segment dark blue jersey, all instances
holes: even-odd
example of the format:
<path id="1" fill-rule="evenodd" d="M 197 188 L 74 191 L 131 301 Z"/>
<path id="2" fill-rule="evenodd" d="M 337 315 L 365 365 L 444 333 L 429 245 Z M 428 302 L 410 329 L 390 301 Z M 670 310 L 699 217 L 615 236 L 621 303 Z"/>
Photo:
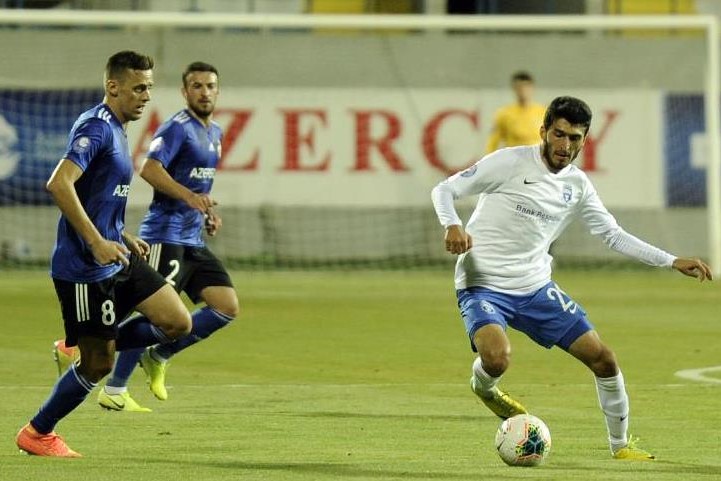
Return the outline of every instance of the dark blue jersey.
<path id="1" fill-rule="evenodd" d="M 221 154 L 221 142 L 222 132 L 219 126 L 213 123 L 207 128 L 186 110 L 179 112 L 161 125 L 152 140 L 147 157 L 161 162 L 169 174 L 175 181 L 196 193 L 209 193 L 212 187 L 216 166 Z M 152 202 L 140 228 L 139 234 L 145 240 L 152 243 L 167 243 L 191 246 L 204 246 L 202 235 L 204 224 L 203 214 L 188 206 L 185 202 L 175 199 L 155 190 Z"/>
<path id="2" fill-rule="evenodd" d="M 121 243 L 127 197 L 133 172 L 126 135 L 121 123 L 106 104 L 101 104 L 80 115 L 70 131 L 67 150 L 63 157 L 75 163 L 83 172 L 74 185 L 81 204 L 92 222 L 103 238 Z M 122 269 L 121 265 L 113 264 L 102 266 L 94 258 L 89 248 L 71 225 L 65 216 L 61 215 L 58 224 L 57 237 L 51 260 L 51 274 L 54 278 L 75 282 L 96 282 L 110 277 Z"/>

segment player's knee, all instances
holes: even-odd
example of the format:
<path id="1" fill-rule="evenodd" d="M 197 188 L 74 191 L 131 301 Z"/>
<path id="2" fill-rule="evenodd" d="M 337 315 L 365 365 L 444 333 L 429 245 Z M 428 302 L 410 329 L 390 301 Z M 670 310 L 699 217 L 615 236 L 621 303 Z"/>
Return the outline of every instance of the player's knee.
<path id="1" fill-rule="evenodd" d="M 234 319 L 237 318 L 240 312 L 240 308 L 238 299 L 236 295 L 234 295 L 225 297 L 221 302 L 217 302 L 211 306 L 214 310 L 220 313 L 224 316 L 230 319 Z"/>
<path id="2" fill-rule="evenodd" d="M 114 361 L 114 357 L 108 356 L 98 356 L 96 355 L 89 361 L 82 359 L 77 369 L 79 374 L 88 381 L 93 383 L 97 383 L 110 373 L 112 370 Z"/>
<path id="3" fill-rule="evenodd" d="M 599 352 L 590 366 L 595 375 L 602 378 L 612 377 L 618 375 L 619 369 L 614 353 L 608 348 L 604 346 Z"/>
<path id="4" fill-rule="evenodd" d="M 192 327 L 192 320 L 190 315 L 187 310 L 183 308 L 171 313 L 167 313 L 165 319 L 162 319 L 160 323 L 165 334 L 171 339 L 178 339 L 190 334 Z"/>
<path id="5" fill-rule="evenodd" d="M 481 354 L 481 358 L 483 369 L 488 375 L 495 377 L 499 377 L 507 370 L 510 363 L 510 349 L 506 348 L 494 349 L 484 350 Z"/>

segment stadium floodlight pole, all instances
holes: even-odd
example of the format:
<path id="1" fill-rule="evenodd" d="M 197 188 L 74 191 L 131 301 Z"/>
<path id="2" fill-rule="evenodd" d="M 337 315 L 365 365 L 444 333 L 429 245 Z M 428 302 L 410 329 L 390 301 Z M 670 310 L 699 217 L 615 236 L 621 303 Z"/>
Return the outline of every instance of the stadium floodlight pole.
<path id="1" fill-rule="evenodd" d="M 263 30 L 275 28 L 313 29 L 332 28 L 350 28 L 372 30 L 412 29 L 423 30 L 461 30 L 548 31 L 559 30 L 590 31 L 632 29 L 672 29 L 693 28 L 703 30 L 706 37 L 707 49 L 704 96 L 706 137 L 708 142 L 707 185 L 708 259 L 716 276 L 721 276 L 721 115 L 719 111 L 721 100 L 720 90 L 719 21 L 714 15 L 675 15 L 669 16 L 635 15 L 554 15 L 536 16 L 528 15 L 512 16 L 475 15 L 471 16 L 420 15 L 339 15 L 245 14 L 188 12 L 136 12 L 56 10 L 0 10 L 0 25 L 18 25 L 124 27 L 131 29 L 146 27 L 191 27 L 216 29 L 229 28 L 255 28 Z"/>

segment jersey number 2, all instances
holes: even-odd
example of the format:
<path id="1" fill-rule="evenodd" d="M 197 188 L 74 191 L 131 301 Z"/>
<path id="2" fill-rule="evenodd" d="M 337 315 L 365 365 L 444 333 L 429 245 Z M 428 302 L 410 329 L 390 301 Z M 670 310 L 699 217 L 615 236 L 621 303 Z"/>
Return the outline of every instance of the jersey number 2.
<path id="1" fill-rule="evenodd" d="M 572 300 L 566 296 L 564 296 L 564 293 L 556 283 L 554 286 L 547 289 L 547 295 L 549 299 L 558 301 L 564 311 L 573 314 L 577 311 L 577 304 Z"/>
<path id="2" fill-rule="evenodd" d="M 168 262 L 172 269 L 170 273 L 164 278 L 171 286 L 176 286 L 175 277 L 178 273 L 180 269 L 180 263 L 177 259 L 173 259 Z"/>

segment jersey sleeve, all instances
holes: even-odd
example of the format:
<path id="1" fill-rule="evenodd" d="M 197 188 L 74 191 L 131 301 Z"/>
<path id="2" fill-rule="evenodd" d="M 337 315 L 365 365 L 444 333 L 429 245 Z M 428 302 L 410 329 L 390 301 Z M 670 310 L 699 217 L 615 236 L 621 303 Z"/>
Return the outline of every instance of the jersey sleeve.
<path id="1" fill-rule="evenodd" d="M 82 171 L 86 170 L 91 162 L 105 147 L 109 141 L 112 143 L 112 129 L 104 120 L 93 117 L 87 119 L 77 126 L 70 134 L 66 151 L 63 157 L 69 159 L 79 167 Z"/>
<path id="2" fill-rule="evenodd" d="M 161 162 L 166 170 L 184 143 L 186 136 L 185 130 L 180 122 L 170 121 L 160 127 L 154 136 L 150 144 L 146 157 Z"/>
<path id="3" fill-rule="evenodd" d="M 591 234 L 601 237 L 606 245 L 617 252 L 640 261 L 646 264 L 659 267 L 670 267 L 677 257 L 644 241 L 627 232 L 619 225 L 614 217 L 606 208 L 594 188 L 588 180 L 586 193 L 581 208 L 581 216 Z"/>
<path id="4" fill-rule="evenodd" d="M 507 158 L 500 150 L 483 158 L 468 168 L 451 176 L 438 184 L 432 191 L 431 197 L 437 215 L 441 224 L 445 227 L 452 225 L 463 225 L 454 207 L 454 200 L 463 197 L 492 192 L 505 182 L 513 168 L 509 163 L 513 161 Z"/>

